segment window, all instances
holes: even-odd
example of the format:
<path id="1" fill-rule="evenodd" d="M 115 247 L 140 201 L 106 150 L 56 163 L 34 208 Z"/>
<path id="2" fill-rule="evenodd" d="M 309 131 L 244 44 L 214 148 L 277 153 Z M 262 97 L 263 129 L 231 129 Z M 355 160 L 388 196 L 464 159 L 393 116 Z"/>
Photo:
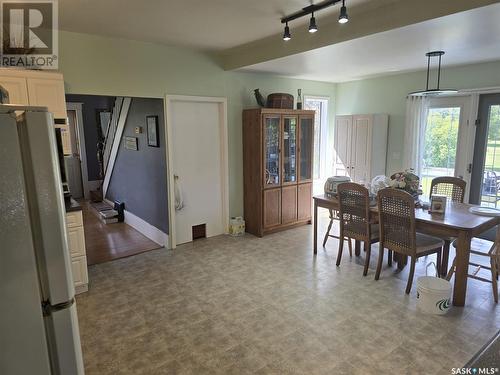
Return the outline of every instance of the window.
<path id="1" fill-rule="evenodd" d="M 324 97 L 318 97 L 306 96 L 304 100 L 304 109 L 316 111 L 314 127 L 314 153 L 313 176 L 313 180 L 319 180 L 326 179 L 327 175 L 326 167 L 327 163 L 327 149 L 328 127 L 328 109 L 329 99 Z"/>
<path id="2" fill-rule="evenodd" d="M 455 170 L 461 107 L 431 107 L 428 112 L 424 141 L 423 165 L 421 179 L 423 194 L 428 197 L 430 194 L 430 185 L 433 178 L 440 176 L 455 176 Z"/>

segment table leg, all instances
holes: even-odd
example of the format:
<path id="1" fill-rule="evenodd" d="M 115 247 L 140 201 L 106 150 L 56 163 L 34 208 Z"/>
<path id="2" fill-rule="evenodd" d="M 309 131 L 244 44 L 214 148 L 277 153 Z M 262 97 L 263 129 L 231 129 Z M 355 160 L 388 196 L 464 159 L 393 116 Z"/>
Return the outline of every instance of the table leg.
<path id="1" fill-rule="evenodd" d="M 314 219 L 313 232 L 314 230 L 313 237 L 313 253 L 316 254 L 317 254 L 317 237 L 318 217 L 318 206 L 316 200 L 314 202 Z"/>
<path id="2" fill-rule="evenodd" d="M 455 279 L 453 291 L 453 306 L 464 306 L 465 304 L 466 293 L 469 261 L 470 255 L 470 251 L 471 237 L 469 233 L 465 231 L 460 231 L 457 241 L 456 258 L 456 266 Z"/>
<path id="3" fill-rule="evenodd" d="M 360 256 L 361 250 L 361 241 L 357 240 L 355 240 L 355 256 Z"/>

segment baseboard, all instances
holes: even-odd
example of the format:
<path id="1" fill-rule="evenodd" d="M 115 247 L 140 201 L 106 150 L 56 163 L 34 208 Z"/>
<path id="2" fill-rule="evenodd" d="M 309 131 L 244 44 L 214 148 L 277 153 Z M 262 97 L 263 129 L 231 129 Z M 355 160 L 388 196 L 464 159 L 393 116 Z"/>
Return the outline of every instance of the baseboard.
<path id="1" fill-rule="evenodd" d="M 168 235 L 162 231 L 129 211 L 125 210 L 124 213 L 125 218 L 124 222 L 132 227 L 151 240 L 162 246 L 166 248 L 168 247 Z M 112 207 L 115 206 L 113 202 L 106 198 L 103 200 Z"/>

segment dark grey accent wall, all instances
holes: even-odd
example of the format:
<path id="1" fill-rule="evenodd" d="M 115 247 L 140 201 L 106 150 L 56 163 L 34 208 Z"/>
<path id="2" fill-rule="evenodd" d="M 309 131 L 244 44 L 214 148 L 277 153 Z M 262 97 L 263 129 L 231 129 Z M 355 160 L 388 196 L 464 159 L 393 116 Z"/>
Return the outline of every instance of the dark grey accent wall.
<path id="1" fill-rule="evenodd" d="M 125 203 L 125 209 L 164 232 L 168 234 L 167 183 L 166 153 L 164 121 L 164 104 L 162 99 L 140 98 L 133 98 L 132 100 L 110 182 L 106 198 L 112 201 L 118 200 Z M 159 147 L 148 147 L 147 139 L 146 116 L 153 115 L 158 116 L 159 128 Z M 125 149 L 123 139 L 126 136 L 138 138 L 138 151 Z M 133 129 L 138 126 L 142 127 L 142 134 L 136 134 Z"/>
<path id="2" fill-rule="evenodd" d="M 115 97 L 108 96 L 84 95 L 68 94 L 66 97 L 66 102 L 71 102 L 82 103 L 82 114 L 84 126 L 85 142 L 85 146 L 87 157 L 87 168 L 89 181 L 99 180 L 99 167 L 97 159 L 97 143 L 98 139 L 97 126 L 97 110 L 107 109 L 112 110 L 115 101 Z"/>

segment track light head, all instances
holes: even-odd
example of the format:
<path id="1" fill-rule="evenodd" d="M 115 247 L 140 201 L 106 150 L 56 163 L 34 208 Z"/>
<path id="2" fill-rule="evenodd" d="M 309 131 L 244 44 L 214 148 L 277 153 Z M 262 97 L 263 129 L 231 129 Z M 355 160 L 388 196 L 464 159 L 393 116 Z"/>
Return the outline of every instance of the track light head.
<path id="1" fill-rule="evenodd" d="M 311 15 L 311 17 L 308 31 L 311 33 L 314 33 L 318 31 L 317 24 L 316 26 L 316 21 L 314 15 L 314 11 Z"/>
<path id="2" fill-rule="evenodd" d="M 348 22 L 348 16 L 345 4 L 345 0 L 343 0 L 342 6 L 341 8 L 339 17 L 338 21 L 340 24 L 344 24 Z"/>
<path id="3" fill-rule="evenodd" d="M 287 22 L 284 29 L 283 39 L 284 41 L 288 41 L 291 40 L 291 36 L 288 24 Z"/>

